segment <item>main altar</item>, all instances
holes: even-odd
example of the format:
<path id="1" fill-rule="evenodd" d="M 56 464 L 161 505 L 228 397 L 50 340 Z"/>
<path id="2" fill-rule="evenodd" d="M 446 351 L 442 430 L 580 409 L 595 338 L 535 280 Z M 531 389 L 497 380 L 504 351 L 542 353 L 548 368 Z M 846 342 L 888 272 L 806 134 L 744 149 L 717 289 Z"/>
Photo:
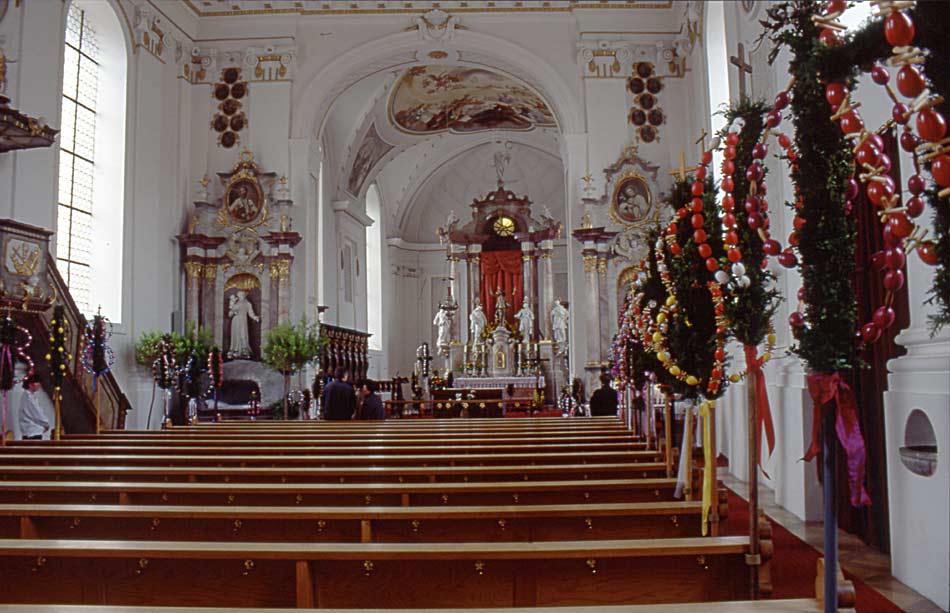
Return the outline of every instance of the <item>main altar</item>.
<path id="1" fill-rule="evenodd" d="M 552 217 L 546 205 L 537 213 L 532 210 L 532 201 L 525 195 L 519 196 L 504 186 L 506 153 L 503 149 L 495 157 L 497 187 L 471 203 L 471 218 L 464 223 L 453 214 L 438 232 L 441 244 L 445 247 L 449 282 L 447 295 L 441 303 L 433 324 L 438 329 L 435 364 L 454 375 L 455 387 L 506 390 L 506 395 L 523 397 L 541 391 L 547 403 L 555 401 L 557 388 L 568 383 L 568 311 L 566 303 L 554 295 L 554 274 L 552 264 L 554 241 L 563 231 L 563 224 Z M 458 304 L 460 266 L 467 266 L 464 304 Z"/>

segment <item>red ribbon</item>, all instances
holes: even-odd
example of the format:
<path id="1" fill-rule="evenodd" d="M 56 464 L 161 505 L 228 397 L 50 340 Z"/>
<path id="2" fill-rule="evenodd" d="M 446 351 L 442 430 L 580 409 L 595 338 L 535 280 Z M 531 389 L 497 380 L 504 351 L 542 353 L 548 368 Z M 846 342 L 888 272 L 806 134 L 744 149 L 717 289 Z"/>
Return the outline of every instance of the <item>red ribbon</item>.
<path id="1" fill-rule="evenodd" d="M 755 386 L 756 396 L 756 411 L 757 417 L 756 440 L 761 451 L 761 435 L 764 427 L 769 457 L 773 453 L 775 445 L 775 437 L 774 426 L 771 414 L 764 373 L 761 367 L 765 361 L 758 358 L 755 346 L 743 345 L 748 377 L 751 384 Z M 761 468 L 761 457 L 757 457 L 757 462 Z M 768 478 L 768 473 L 762 471 Z"/>
<path id="2" fill-rule="evenodd" d="M 810 462 L 820 451 L 819 436 L 823 413 L 830 408 L 833 401 L 836 409 L 835 431 L 840 442 L 846 453 L 851 505 L 855 507 L 871 506 L 871 500 L 864 486 L 866 455 L 864 440 L 860 430 L 856 400 L 850 387 L 842 380 L 837 372 L 812 374 L 807 377 L 808 388 L 814 404 L 812 431 L 812 440 L 803 459 Z"/>

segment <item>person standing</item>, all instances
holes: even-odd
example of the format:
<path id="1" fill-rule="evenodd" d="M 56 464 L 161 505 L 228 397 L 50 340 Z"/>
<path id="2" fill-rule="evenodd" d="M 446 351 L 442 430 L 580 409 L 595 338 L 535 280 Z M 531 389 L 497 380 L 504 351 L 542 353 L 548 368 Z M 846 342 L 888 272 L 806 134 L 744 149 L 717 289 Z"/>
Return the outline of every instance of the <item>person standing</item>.
<path id="1" fill-rule="evenodd" d="M 23 440 L 41 440 L 44 434 L 50 430 L 50 423 L 39 403 L 40 399 L 39 393 L 42 388 L 39 376 L 33 374 L 24 379 L 23 386 L 26 392 L 21 403 L 19 418 L 20 429 Z"/>
<path id="2" fill-rule="evenodd" d="M 334 380 L 324 388 L 322 399 L 323 414 L 325 420 L 348 420 L 353 418 L 355 407 L 355 394 L 353 388 L 348 382 L 349 374 L 346 368 L 341 367 L 336 370 Z"/>
<path id="3" fill-rule="evenodd" d="M 386 420 L 385 409 L 382 400 L 376 392 L 378 391 L 378 385 L 376 381 L 368 379 L 361 386 L 362 404 L 358 419 L 364 420 Z"/>
<path id="4" fill-rule="evenodd" d="M 590 414 L 593 416 L 616 416 L 618 409 L 618 399 L 617 392 L 610 386 L 611 378 L 607 373 L 600 375 L 601 387 L 592 394 L 590 401 Z"/>

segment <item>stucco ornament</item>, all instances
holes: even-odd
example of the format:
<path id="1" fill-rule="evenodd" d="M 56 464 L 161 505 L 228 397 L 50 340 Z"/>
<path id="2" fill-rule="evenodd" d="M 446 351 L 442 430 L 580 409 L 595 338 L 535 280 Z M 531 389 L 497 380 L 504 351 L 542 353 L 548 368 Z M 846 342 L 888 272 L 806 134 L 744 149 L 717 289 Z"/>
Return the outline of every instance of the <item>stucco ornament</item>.
<path id="1" fill-rule="evenodd" d="M 458 24 L 458 17 L 447 13 L 439 9 L 434 9 L 422 15 L 411 18 L 413 23 L 417 28 L 420 39 L 429 43 L 444 43 L 451 42 L 455 35 L 455 30 Z"/>

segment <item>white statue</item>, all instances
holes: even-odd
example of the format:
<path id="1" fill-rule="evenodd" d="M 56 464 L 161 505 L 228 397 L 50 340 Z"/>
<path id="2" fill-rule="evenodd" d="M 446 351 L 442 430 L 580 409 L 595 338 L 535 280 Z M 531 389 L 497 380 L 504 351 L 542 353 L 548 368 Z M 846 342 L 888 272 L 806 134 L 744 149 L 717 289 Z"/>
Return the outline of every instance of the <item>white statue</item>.
<path id="1" fill-rule="evenodd" d="M 510 151 L 511 147 L 511 143 L 507 141 L 493 154 L 493 163 L 496 173 L 497 181 L 499 185 L 502 185 L 504 181 L 504 175 L 506 167 L 511 162 L 511 156 Z"/>
<path id="2" fill-rule="evenodd" d="M 433 325 L 437 326 L 438 330 L 436 345 L 438 347 L 447 347 L 450 343 L 451 313 L 443 307 L 441 307 L 433 320 Z"/>
<path id="3" fill-rule="evenodd" d="M 506 321 L 506 313 L 508 305 L 503 289 L 499 287 L 496 292 L 495 317 L 495 325 L 503 325 Z"/>
<path id="4" fill-rule="evenodd" d="M 230 338 L 230 346 L 228 352 L 228 358 L 250 358 L 252 353 L 248 328 L 248 317 L 257 323 L 261 320 L 254 312 L 253 306 L 247 298 L 246 292 L 239 291 L 230 297 L 228 315 L 231 319 Z"/>
<path id="5" fill-rule="evenodd" d="M 569 315 L 568 310 L 562 304 L 560 300 L 556 300 L 550 312 L 551 321 L 555 342 L 563 349 L 567 342 Z"/>
<path id="6" fill-rule="evenodd" d="M 482 335 L 487 325 L 487 318 L 480 303 L 476 302 L 475 306 L 469 317 L 470 323 L 470 342 L 474 344 L 478 344 L 482 342 Z"/>
<path id="7" fill-rule="evenodd" d="M 521 336 L 522 342 L 529 343 L 532 339 L 535 317 L 533 312 L 529 307 L 528 301 L 524 300 L 522 308 L 517 313 L 515 317 L 519 322 L 519 331 Z"/>

